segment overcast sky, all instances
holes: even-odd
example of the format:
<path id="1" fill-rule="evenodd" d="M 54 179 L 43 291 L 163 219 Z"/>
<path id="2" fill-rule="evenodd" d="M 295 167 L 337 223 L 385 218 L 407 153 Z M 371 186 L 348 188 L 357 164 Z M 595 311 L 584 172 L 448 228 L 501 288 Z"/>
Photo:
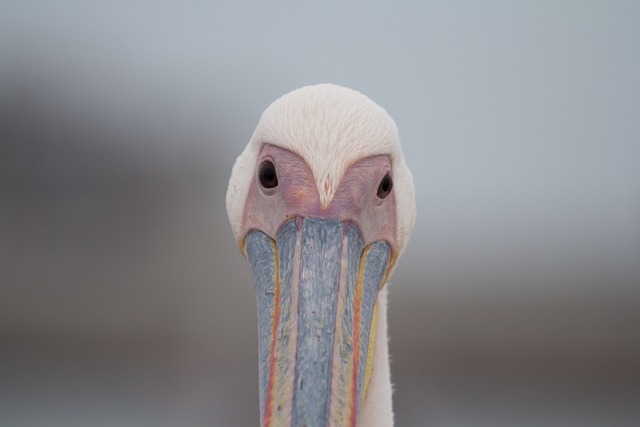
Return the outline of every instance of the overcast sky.
<path id="1" fill-rule="evenodd" d="M 110 4 L 9 2 L 0 7 L 0 90 L 10 90 L 17 79 L 28 76 L 52 94 L 60 111 L 95 110 L 96 115 L 125 125 L 181 128 L 212 137 L 196 139 L 216 147 L 221 178 L 228 174 L 233 157 L 241 151 L 263 109 L 278 96 L 301 85 L 330 81 L 362 91 L 388 110 L 398 123 L 407 160 L 415 178 L 419 213 L 416 231 L 405 261 L 416 267 L 426 255 L 434 283 L 468 283 L 472 275 L 484 281 L 537 276 L 544 284 L 568 277 L 587 279 L 597 272 L 620 281 L 631 276 L 640 279 L 640 54 L 640 8 L 636 2 L 424 2 L 407 5 L 374 5 L 367 3 L 278 4 L 198 2 L 157 5 L 153 2 Z"/>

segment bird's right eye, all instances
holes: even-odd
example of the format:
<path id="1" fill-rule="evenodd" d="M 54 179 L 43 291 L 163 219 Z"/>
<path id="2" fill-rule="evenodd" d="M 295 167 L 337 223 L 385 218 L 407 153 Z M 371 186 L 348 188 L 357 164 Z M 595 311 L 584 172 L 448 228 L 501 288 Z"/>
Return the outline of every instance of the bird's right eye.
<path id="1" fill-rule="evenodd" d="M 270 161 L 267 160 L 262 163 L 259 169 L 258 175 L 260 184 L 263 188 L 268 189 L 274 188 L 278 185 L 278 181 L 276 172 L 274 164 Z"/>

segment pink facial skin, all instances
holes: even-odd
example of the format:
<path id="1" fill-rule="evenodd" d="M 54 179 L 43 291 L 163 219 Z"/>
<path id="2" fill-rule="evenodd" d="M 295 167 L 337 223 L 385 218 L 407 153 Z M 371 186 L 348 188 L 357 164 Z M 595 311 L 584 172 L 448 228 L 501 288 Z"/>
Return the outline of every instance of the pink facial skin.
<path id="1" fill-rule="evenodd" d="M 377 190 L 381 181 L 388 171 L 393 176 L 389 155 L 378 155 L 362 159 L 349 166 L 337 188 L 333 199 L 325 210 L 321 204 L 320 197 L 311 170 L 301 157 L 285 149 L 269 144 L 264 144 L 255 167 L 253 183 L 250 188 L 244 210 L 243 218 L 242 235 L 246 236 L 249 231 L 259 230 L 274 239 L 281 225 L 288 219 L 303 218 L 313 218 L 334 219 L 355 224 L 359 229 L 366 246 L 376 241 L 385 241 L 390 245 L 392 252 L 392 261 L 396 258 L 395 254 L 397 230 L 395 192 L 400 190 L 394 187 L 384 200 L 377 196 Z M 279 184 L 273 189 L 265 189 L 259 184 L 258 171 L 261 164 L 268 160 L 274 164 Z"/>

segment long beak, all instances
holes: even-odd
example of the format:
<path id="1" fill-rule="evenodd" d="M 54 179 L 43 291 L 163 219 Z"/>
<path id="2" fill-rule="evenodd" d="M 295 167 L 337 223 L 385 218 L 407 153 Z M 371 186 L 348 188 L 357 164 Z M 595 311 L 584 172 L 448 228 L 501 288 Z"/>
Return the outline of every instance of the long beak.
<path id="1" fill-rule="evenodd" d="M 299 218 L 285 223 L 277 234 L 275 242 L 261 231 L 252 231 L 245 240 L 245 251 L 251 266 L 257 299 L 259 330 L 260 413 L 262 426 L 294 426 L 299 427 L 356 426 L 364 393 L 372 324 L 378 291 L 386 273 L 390 250 L 386 242 L 375 242 L 364 248 L 359 231 L 354 225 L 333 220 Z"/>

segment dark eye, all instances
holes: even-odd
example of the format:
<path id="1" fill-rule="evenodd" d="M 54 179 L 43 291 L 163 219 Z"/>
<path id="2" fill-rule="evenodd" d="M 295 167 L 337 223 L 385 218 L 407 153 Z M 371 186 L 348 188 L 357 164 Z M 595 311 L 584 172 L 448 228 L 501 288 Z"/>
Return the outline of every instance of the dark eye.
<path id="1" fill-rule="evenodd" d="M 278 183 L 275 167 L 271 161 L 264 161 L 260 166 L 258 174 L 260 183 L 263 188 L 270 189 L 276 187 Z"/>
<path id="2" fill-rule="evenodd" d="M 392 179 L 390 173 L 387 173 L 383 178 L 381 181 L 377 190 L 377 196 L 382 199 L 386 198 L 388 196 L 392 189 L 393 185 Z"/>

